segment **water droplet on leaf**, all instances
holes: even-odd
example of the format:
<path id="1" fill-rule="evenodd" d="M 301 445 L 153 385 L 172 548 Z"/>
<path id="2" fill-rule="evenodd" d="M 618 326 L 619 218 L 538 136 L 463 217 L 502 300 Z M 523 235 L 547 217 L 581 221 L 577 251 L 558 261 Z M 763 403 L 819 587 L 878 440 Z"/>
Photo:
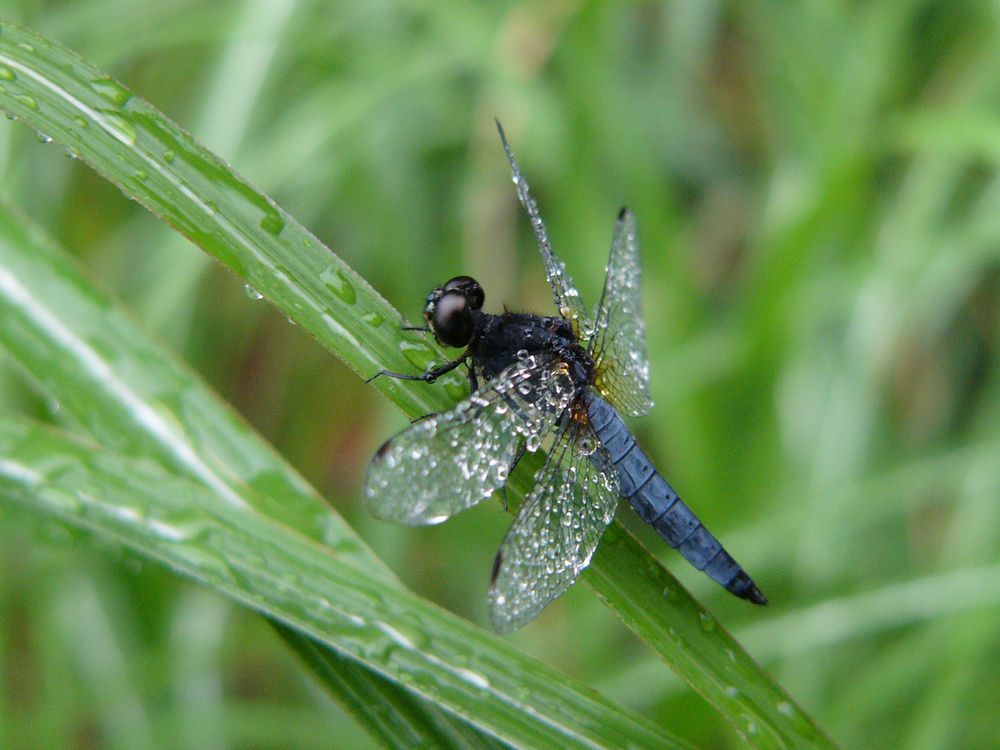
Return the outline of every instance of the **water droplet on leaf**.
<path id="1" fill-rule="evenodd" d="M 286 224 L 285 220 L 278 214 L 266 215 L 260 222 L 260 227 L 270 234 L 277 235 L 283 230 Z"/>
<path id="2" fill-rule="evenodd" d="M 356 292 L 352 284 L 342 269 L 326 268 L 320 275 L 320 278 L 329 290 L 342 300 L 348 304 L 354 304 L 356 301 Z"/>
<path id="3" fill-rule="evenodd" d="M 120 106 L 124 105 L 131 97 L 131 93 L 117 82 L 110 78 L 101 78 L 90 82 L 91 89 L 104 98 L 114 104 Z"/>

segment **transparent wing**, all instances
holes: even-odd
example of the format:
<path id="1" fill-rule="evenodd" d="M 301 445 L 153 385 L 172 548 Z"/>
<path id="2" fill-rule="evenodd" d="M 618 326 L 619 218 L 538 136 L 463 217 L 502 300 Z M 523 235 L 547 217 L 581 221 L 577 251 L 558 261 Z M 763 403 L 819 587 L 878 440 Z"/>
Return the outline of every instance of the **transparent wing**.
<path id="1" fill-rule="evenodd" d="M 646 415 L 652 407 L 648 389 L 649 366 L 646 351 L 644 322 L 641 308 L 640 271 L 635 220 L 632 213 L 623 207 L 616 222 L 601 300 L 595 315 L 595 330 L 588 347 L 597 369 L 596 387 L 620 412 L 632 416 Z"/>
<path id="2" fill-rule="evenodd" d="M 614 516 L 618 500 L 617 482 L 603 448 L 597 448 L 597 453 L 586 455 L 598 445 L 586 421 L 566 418 L 546 463 L 535 478 L 536 482 L 505 538 L 495 559 L 493 582 L 489 595 L 492 623 L 499 633 L 517 629 L 537 616 L 547 604 L 565 592 L 589 563 L 601 536 Z"/>
<path id="3" fill-rule="evenodd" d="M 537 448 L 577 391 L 563 364 L 550 355 L 530 355 L 518 361 L 453 409 L 421 420 L 391 439 L 376 453 L 366 475 L 365 492 L 371 511 L 378 517 L 410 524 L 433 524 L 481 501 L 505 484 L 512 463 L 522 443 L 532 452 Z"/>
<path id="4" fill-rule="evenodd" d="M 554 255 L 535 201 L 530 195 L 528 183 L 521 173 L 500 123 L 495 121 L 511 168 L 512 178 L 517 190 L 518 198 L 528 214 L 542 257 L 546 272 L 547 279 L 552 289 L 556 306 L 560 314 L 571 321 L 578 335 L 586 337 L 592 329 L 592 324 L 587 310 L 580 297 L 579 291 L 570 278 L 563 262 Z"/>

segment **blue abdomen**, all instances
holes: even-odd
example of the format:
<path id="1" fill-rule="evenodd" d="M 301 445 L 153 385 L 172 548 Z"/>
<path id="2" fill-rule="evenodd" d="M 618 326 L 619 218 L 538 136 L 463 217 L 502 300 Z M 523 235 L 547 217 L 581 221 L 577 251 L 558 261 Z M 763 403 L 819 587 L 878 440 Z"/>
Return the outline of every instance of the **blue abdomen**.
<path id="1" fill-rule="evenodd" d="M 586 403 L 590 422 L 596 436 L 607 452 L 619 482 L 620 494 L 629 501 L 642 519 L 653 526 L 662 537 L 696 568 L 703 571 L 733 594 L 759 604 L 766 604 L 766 599 L 742 568 L 704 526 L 656 469 L 637 443 L 622 419 L 611 405 L 592 392 L 587 392 Z"/>

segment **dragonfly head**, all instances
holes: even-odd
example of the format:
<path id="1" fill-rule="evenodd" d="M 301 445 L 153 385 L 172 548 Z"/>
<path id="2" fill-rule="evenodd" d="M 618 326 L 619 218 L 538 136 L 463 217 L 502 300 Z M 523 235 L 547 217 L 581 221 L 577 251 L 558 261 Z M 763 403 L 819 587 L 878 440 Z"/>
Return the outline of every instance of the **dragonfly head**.
<path id="1" fill-rule="evenodd" d="M 433 290 L 428 296 L 423 314 L 436 338 L 442 345 L 455 348 L 464 347 L 471 343 L 475 330 L 473 313 L 481 310 L 484 300 L 484 291 L 476 280 L 468 276 L 458 276 Z"/>

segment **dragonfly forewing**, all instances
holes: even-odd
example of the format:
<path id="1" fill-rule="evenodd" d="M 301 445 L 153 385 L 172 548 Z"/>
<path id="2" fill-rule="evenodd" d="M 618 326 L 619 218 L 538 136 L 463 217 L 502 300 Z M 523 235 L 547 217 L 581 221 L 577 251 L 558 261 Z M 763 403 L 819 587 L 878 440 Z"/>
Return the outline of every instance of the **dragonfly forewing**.
<path id="1" fill-rule="evenodd" d="M 535 451 L 577 391 L 563 365 L 550 355 L 530 355 L 509 366 L 498 376 L 451 410 L 421 420 L 391 439 L 378 451 L 369 468 L 364 485 L 370 510 L 378 517 L 414 525 L 439 523 L 454 514 L 483 500 L 505 484 L 513 462 L 522 446 Z"/>
<path id="2" fill-rule="evenodd" d="M 571 321 L 578 335 L 586 337 L 594 327 L 576 286 L 570 277 L 564 263 L 556 257 L 553 251 L 535 201 L 531 195 L 528 183 L 521 172 L 501 126 L 498 120 L 496 123 L 509 164 L 519 200 L 527 213 L 543 260 L 547 279 L 552 289 L 555 303 L 560 314 Z"/>

